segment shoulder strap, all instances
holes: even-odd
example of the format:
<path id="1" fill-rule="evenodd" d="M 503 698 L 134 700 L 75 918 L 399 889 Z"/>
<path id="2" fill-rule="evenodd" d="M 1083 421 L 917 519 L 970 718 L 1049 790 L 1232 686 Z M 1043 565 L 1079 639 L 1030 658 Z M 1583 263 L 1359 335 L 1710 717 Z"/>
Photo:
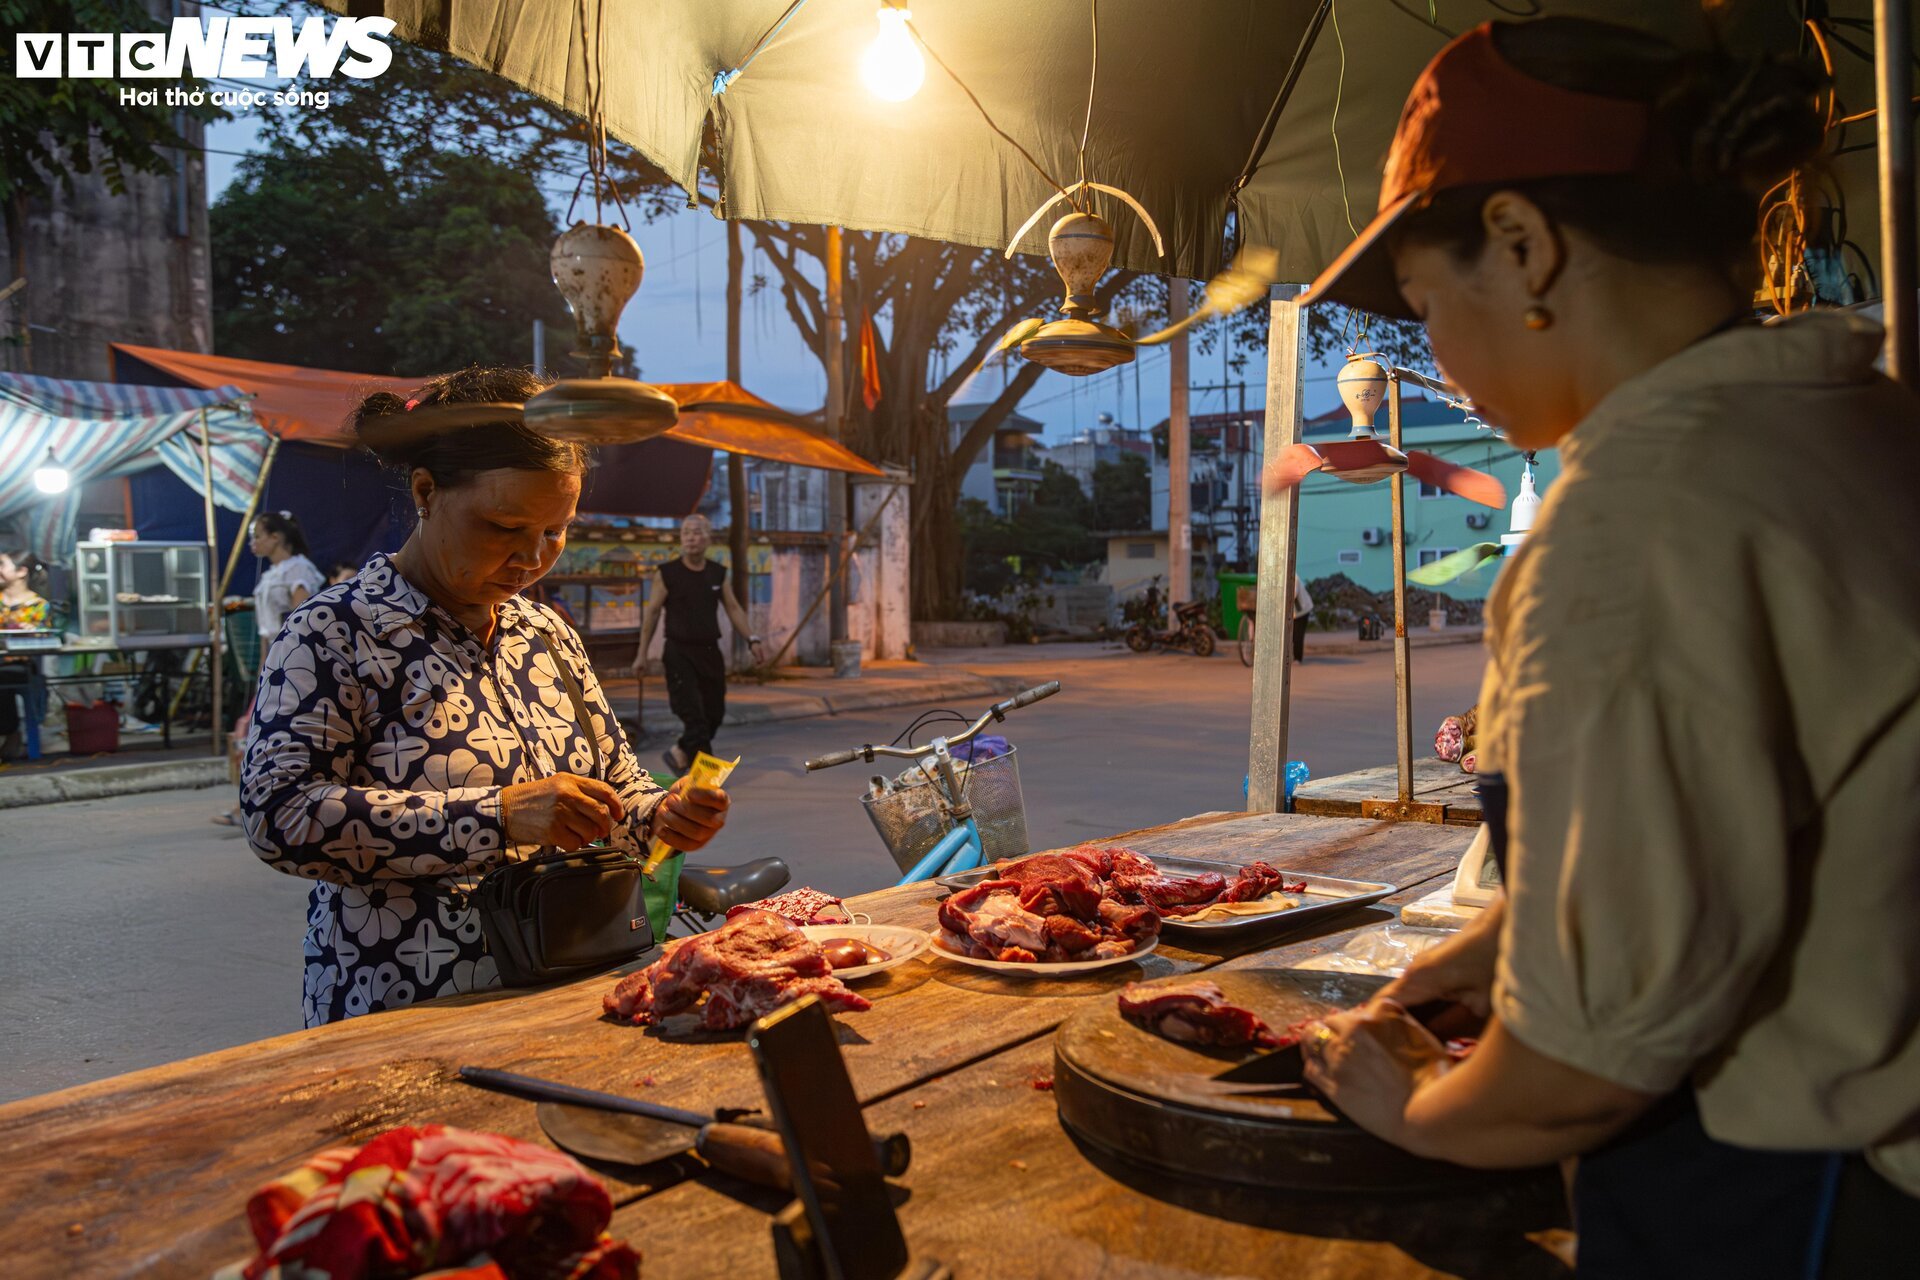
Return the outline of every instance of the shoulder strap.
<path id="1" fill-rule="evenodd" d="M 584 697 L 577 678 L 570 666 L 556 651 L 542 628 L 535 626 L 530 629 L 553 663 L 569 697 L 576 720 L 588 739 L 593 759 L 593 777 L 600 778 L 602 771 L 602 757 L 598 739 L 584 711 Z"/>

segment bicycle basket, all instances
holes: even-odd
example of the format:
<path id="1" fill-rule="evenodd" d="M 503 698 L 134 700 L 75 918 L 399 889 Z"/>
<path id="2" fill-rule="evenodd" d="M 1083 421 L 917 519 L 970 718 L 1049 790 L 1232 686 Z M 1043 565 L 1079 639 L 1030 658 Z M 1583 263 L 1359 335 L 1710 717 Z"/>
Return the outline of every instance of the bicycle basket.
<path id="1" fill-rule="evenodd" d="M 986 860 L 993 861 L 1023 856 L 1030 852 L 1015 747 L 1006 753 L 970 766 L 954 765 L 980 831 Z M 911 870 L 953 826 L 934 782 L 926 781 L 877 797 L 863 797 L 866 812 L 902 872 Z"/>

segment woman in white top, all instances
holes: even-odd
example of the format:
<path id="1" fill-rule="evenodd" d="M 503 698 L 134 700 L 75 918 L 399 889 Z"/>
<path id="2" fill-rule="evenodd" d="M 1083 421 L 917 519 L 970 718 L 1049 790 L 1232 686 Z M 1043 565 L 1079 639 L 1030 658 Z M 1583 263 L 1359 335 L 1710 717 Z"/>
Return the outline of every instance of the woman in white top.
<path id="1" fill-rule="evenodd" d="M 289 511 L 265 512 L 255 519 L 250 529 L 249 550 L 268 563 L 258 576 L 254 596 L 256 624 L 263 652 L 279 633 L 287 613 L 329 584 L 309 555 L 309 548 L 298 520 Z M 234 725 L 231 743 L 236 752 L 246 733 L 252 711 L 251 700 Z M 241 818 L 238 805 L 212 819 L 218 825 L 237 827 Z"/>
<path id="2" fill-rule="evenodd" d="M 308 555 L 309 548 L 298 521 L 289 511 L 263 513 L 253 522 L 249 546 L 253 553 L 267 561 L 269 566 L 260 574 L 255 591 L 255 610 L 258 633 L 268 642 L 277 636 L 286 613 L 326 585 L 325 577 Z"/>

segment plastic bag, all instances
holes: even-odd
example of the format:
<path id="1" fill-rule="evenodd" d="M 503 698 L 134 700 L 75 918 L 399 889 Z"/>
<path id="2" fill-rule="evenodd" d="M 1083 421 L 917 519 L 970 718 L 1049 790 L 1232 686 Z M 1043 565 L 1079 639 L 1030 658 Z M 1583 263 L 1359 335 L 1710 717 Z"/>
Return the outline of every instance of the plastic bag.
<path id="1" fill-rule="evenodd" d="M 1456 931 L 1408 926 L 1394 920 L 1357 931 L 1340 948 L 1308 959 L 1295 966 L 1299 969 L 1336 971 L 1390 977 L 1400 977 L 1414 958 L 1429 948 L 1453 936 Z"/>

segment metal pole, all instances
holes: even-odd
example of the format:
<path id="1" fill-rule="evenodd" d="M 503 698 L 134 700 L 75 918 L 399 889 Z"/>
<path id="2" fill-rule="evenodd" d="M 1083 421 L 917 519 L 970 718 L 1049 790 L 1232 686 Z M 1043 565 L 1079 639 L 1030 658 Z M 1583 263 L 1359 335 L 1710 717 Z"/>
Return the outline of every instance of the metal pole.
<path id="1" fill-rule="evenodd" d="M 223 729 L 222 599 L 210 590 L 213 584 L 202 580 L 209 591 L 209 678 L 211 701 L 211 717 L 210 738 L 213 756 L 224 756 Z M 205 521 L 208 547 L 207 570 L 208 576 L 218 555 L 208 410 L 202 408 L 200 418 Z"/>
<path id="2" fill-rule="evenodd" d="M 1392 545 L 1392 563 L 1394 578 L 1394 629 L 1397 787 L 1397 800 L 1403 814 L 1412 801 L 1412 727 L 1410 645 L 1406 616 L 1406 562 L 1404 492 L 1405 474 L 1402 470 L 1391 477 Z M 1389 442 L 1395 450 L 1402 450 L 1402 399 L 1400 378 L 1389 373 Z"/>
<path id="3" fill-rule="evenodd" d="M 842 438 L 845 409 L 843 291 L 844 247 L 841 227 L 826 227 L 826 304 L 824 344 L 827 379 L 826 435 L 837 444 Z M 838 472 L 828 474 L 828 510 L 827 525 L 830 565 L 843 553 L 846 536 L 847 516 L 845 478 Z M 846 590 L 844 580 L 836 573 L 831 580 L 829 599 L 830 642 L 839 644 L 848 638 Z"/>
<path id="4" fill-rule="evenodd" d="M 215 598 L 223 601 L 235 571 L 242 547 L 247 543 L 249 530 L 260 503 L 281 442 L 278 436 L 271 438 L 260 472 L 241 522 L 240 530 L 226 563 Z"/>
<path id="5" fill-rule="evenodd" d="M 734 596 L 743 611 L 750 611 L 749 594 L 750 517 L 747 483 L 743 456 L 729 452 L 727 460 L 730 511 L 729 544 L 731 567 L 730 577 Z M 741 336 L 744 257 L 739 222 L 729 219 L 726 224 L 728 273 L 726 291 L 726 377 L 737 386 L 742 380 Z M 733 656 L 736 669 L 744 668 L 750 662 L 747 637 L 736 632 L 733 638 Z"/>
<path id="6" fill-rule="evenodd" d="M 1292 584 L 1296 566 L 1299 490 L 1298 486 L 1262 499 L 1258 534 L 1257 603 L 1249 749 L 1247 812 L 1274 813 L 1285 809 L 1284 771 L 1289 752 L 1292 612 Z M 1276 459 L 1284 448 L 1301 441 L 1305 316 L 1297 300 L 1301 286 L 1286 285 L 1275 288 L 1270 308 L 1263 449 L 1265 458 Z"/>
<path id="7" fill-rule="evenodd" d="M 1169 626 L 1173 625 L 1171 610 L 1176 605 L 1192 599 L 1191 562 L 1191 521 L 1189 375 L 1189 342 L 1184 331 L 1170 343 L 1169 491 L 1168 500 L 1169 560 L 1168 586 Z M 1188 317 L 1190 311 L 1187 280 L 1175 277 L 1169 279 L 1169 325 L 1178 325 Z"/>
<path id="8" fill-rule="evenodd" d="M 1876 0 L 1874 14 L 1880 202 L 1881 277 L 1883 284 L 1889 376 L 1911 387 L 1920 386 L 1920 275 L 1916 269 L 1916 224 L 1913 111 L 1912 25 L 1911 0 Z"/>
<path id="9" fill-rule="evenodd" d="M 533 322 L 532 337 L 532 362 L 535 375 L 542 378 L 547 377 L 546 344 L 546 333 L 543 319 L 535 318 Z"/>

